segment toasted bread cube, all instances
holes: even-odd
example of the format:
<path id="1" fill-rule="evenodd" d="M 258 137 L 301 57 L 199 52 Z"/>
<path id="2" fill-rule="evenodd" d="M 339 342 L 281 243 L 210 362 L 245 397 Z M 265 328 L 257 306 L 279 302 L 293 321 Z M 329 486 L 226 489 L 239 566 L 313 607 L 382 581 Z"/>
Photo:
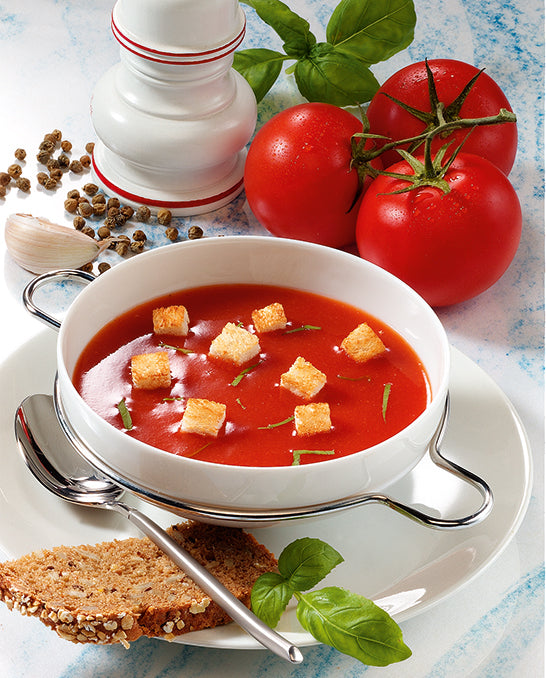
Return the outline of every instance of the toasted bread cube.
<path id="1" fill-rule="evenodd" d="M 326 384 L 327 376 L 302 357 L 298 356 L 288 371 L 282 374 L 280 381 L 281 387 L 285 388 L 296 395 L 309 399 L 315 396 L 323 387 Z"/>
<path id="2" fill-rule="evenodd" d="M 282 304 L 275 302 L 260 309 L 253 310 L 251 315 L 254 326 L 258 333 L 264 333 L 286 328 L 287 320 Z"/>
<path id="3" fill-rule="evenodd" d="M 365 362 L 374 357 L 383 353 L 386 348 L 379 336 L 373 331 L 367 323 L 361 323 L 342 341 L 341 347 L 346 353 L 350 357 L 357 362 Z"/>
<path id="4" fill-rule="evenodd" d="M 160 351 L 158 352 L 134 355 L 131 359 L 131 365 L 132 383 L 135 388 L 150 390 L 160 388 L 168 388 L 171 384 L 171 378 L 169 358 L 167 351 Z"/>
<path id="5" fill-rule="evenodd" d="M 188 332 L 189 318 L 186 307 L 179 305 L 172 305 L 174 306 L 162 307 L 153 309 L 152 313 L 153 321 L 154 333 L 158 334 L 182 336 L 187 336 Z"/>
<path id="6" fill-rule="evenodd" d="M 184 432 L 193 433 L 205 436 L 217 437 L 220 429 L 224 422 L 226 417 L 226 405 L 205 399 L 188 398 L 185 410 L 181 421 L 180 430 Z"/>
<path id="7" fill-rule="evenodd" d="M 225 361 L 234 363 L 240 365 L 256 356 L 260 351 L 260 346 L 258 337 L 247 330 L 232 323 L 228 322 L 224 327 L 222 331 L 211 343 L 209 350 L 209 355 Z"/>
<path id="8" fill-rule="evenodd" d="M 319 402 L 296 406 L 294 410 L 294 420 L 297 435 L 311 435 L 330 431 L 331 427 L 330 408 L 328 403 Z"/>

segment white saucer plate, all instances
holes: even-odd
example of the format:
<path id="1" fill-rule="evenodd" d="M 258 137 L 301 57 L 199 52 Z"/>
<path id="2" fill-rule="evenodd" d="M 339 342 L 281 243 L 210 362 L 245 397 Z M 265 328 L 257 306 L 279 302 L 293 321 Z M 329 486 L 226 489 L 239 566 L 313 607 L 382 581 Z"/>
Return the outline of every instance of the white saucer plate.
<path id="1" fill-rule="evenodd" d="M 321 538 L 339 551 L 345 560 L 320 585 L 337 585 L 375 600 L 399 622 L 421 613 L 450 596 L 474 579 L 499 556 L 519 528 L 529 502 L 532 482 L 532 469 L 528 440 L 517 413 L 500 388 L 477 365 L 457 350 L 452 348 L 452 370 L 450 382 L 451 415 L 442 450 L 445 456 L 482 477 L 491 487 L 495 503 L 491 514 L 476 526 L 440 531 L 420 525 L 384 506 L 368 505 L 313 519 L 298 520 L 253 530 L 254 535 L 277 556 L 292 540 L 305 536 Z M 34 393 L 52 393 L 55 368 L 56 333 L 47 329 L 28 341 L 0 365 L 0 444 L 2 467 L 0 478 L 0 546 L 10 559 L 31 551 L 63 544 L 91 543 L 138 534 L 127 520 L 108 512 L 74 506 L 54 497 L 41 487 L 27 469 L 17 449 L 13 429 L 16 408 L 25 397 Z M 457 518 L 475 512 L 482 500 L 476 490 L 435 466 L 426 458 L 413 472 L 387 489 L 389 496 L 421 507 L 435 515 Z M 237 649 L 258 649 L 259 644 L 234 624 L 184 635 L 176 642 L 207 647 Z M 291 641 L 299 646 L 314 645 L 317 641 L 299 627 L 293 606 L 289 607 L 277 629 Z M 163 526 L 179 521 L 179 517 L 135 499 L 130 500 Z"/>

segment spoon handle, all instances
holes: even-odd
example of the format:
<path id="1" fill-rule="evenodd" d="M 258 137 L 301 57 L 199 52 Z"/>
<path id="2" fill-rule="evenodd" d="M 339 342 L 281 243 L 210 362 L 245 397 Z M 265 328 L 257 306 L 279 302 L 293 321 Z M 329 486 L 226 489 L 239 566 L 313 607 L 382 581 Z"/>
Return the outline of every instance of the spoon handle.
<path id="1" fill-rule="evenodd" d="M 284 659 L 296 664 L 303 660 L 303 656 L 298 648 L 289 642 L 268 626 L 253 613 L 185 550 L 160 527 L 156 523 L 139 511 L 121 502 L 112 502 L 107 505 L 125 516 L 147 536 L 182 569 L 195 583 L 227 612 L 232 619 L 265 647 Z"/>

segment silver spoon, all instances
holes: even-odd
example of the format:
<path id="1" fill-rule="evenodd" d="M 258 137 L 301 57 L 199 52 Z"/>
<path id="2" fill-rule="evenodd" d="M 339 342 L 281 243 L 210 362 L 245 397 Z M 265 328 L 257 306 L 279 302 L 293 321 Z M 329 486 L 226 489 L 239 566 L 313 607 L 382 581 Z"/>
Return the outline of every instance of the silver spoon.
<path id="1" fill-rule="evenodd" d="M 56 415 L 52 397 L 38 393 L 25 399 L 18 408 L 15 419 L 15 433 L 22 456 L 30 470 L 42 485 L 59 497 L 76 504 L 113 510 L 125 516 L 145 534 L 181 568 L 198 585 L 229 614 L 231 618 L 264 646 L 295 665 L 304 659 L 301 651 L 269 627 L 256 616 L 161 528 L 138 510 L 120 501 L 123 489 L 99 475 L 93 467 L 79 455 L 62 430 Z"/>

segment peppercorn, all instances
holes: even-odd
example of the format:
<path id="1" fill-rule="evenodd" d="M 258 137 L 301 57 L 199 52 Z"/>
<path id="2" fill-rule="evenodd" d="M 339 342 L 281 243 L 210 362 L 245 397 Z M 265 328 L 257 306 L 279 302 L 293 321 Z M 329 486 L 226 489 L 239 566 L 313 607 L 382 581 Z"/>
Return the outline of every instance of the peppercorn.
<path id="1" fill-rule="evenodd" d="M 78 199 L 78 204 L 82 203 L 82 202 L 86 203 L 90 203 L 89 202 L 88 198 L 84 196 L 78 195 L 77 201 Z"/>
<path id="2" fill-rule="evenodd" d="M 11 182 L 11 178 L 13 178 L 6 172 L 0 172 L 0 185 L 2 186 L 6 186 Z"/>
<path id="3" fill-rule="evenodd" d="M 69 166 L 69 170 L 74 173 L 78 174 L 82 172 L 83 171 L 83 167 L 80 161 L 78 160 L 73 160 L 70 164 Z"/>
<path id="4" fill-rule="evenodd" d="M 90 167 L 91 163 L 91 159 L 89 155 L 82 155 L 80 158 L 80 162 L 83 167 L 86 168 Z"/>
<path id="5" fill-rule="evenodd" d="M 22 173 L 22 169 L 20 165 L 18 164 L 13 164 L 8 167 L 7 172 L 12 178 L 16 179 L 20 177 Z"/>
<path id="6" fill-rule="evenodd" d="M 79 189 L 72 189 L 67 192 L 67 198 L 73 198 L 77 200 L 80 198 L 80 194 L 78 190 Z"/>
<path id="7" fill-rule="evenodd" d="M 4 198 L 7 192 L 7 190 L 6 186 L 0 185 L 0 198 Z"/>
<path id="8" fill-rule="evenodd" d="M 120 208 L 121 215 L 122 214 L 127 218 L 125 219 L 130 219 L 133 215 L 134 214 L 134 210 L 131 206 L 127 205 L 126 205 Z"/>
<path id="9" fill-rule="evenodd" d="M 139 253 L 143 251 L 144 247 L 144 241 L 132 241 L 130 245 L 130 247 L 131 251 L 135 253 Z"/>
<path id="10" fill-rule="evenodd" d="M 44 186 L 48 178 L 49 178 L 47 173 L 43 172 L 38 172 L 36 176 L 37 180 L 40 185 Z"/>
<path id="11" fill-rule="evenodd" d="M 129 249 L 129 243 L 124 241 L 122 242 L 117 242 L 115 245 L 115 250 L 117 254 L 121 256 L 125 256 L 127 253 Z"/>
<path id="12" fill-rule="evenodd" d="M 110 264 L 106 262 L 101 262 L 98 264 L 98 268 L 99 274 L 102 274 L 111 268 Z"/>
<path id="13" fill-rule="evenodd" d="M 146 222 L 150 219 L 151 215 L 151 210 L 146 206 L 142 205 L 137 208 L 135 215 L 135 219 L 139 222 Z"/>
<path id="14" fill-rule="evenodd" d="M 107 215 L 110 217 L 114 219 L 116 216 L 120 214 L 120 212 L 119 207 L 114 207 L 116 206 L 109 207 L 107 202 Z"/>
<path id="15" fill-rule="evenodd" d="M 70 141 L 66 140 L 62 140 L 61 143 L 61 149 L 66 153 L 70 152 L 72 148 L 72 144 Z"/>
<path id="16" fill-rule="evenodd" d="M 57 140 L 54 134 L 50 133 L 46 134 L 45 134 L 43 138 L 43 141 L 49 142 L 53 144 L 53 147 L 55 147 L 57 143 Z"/>
<path id="17" fill-rule="evenodd" d="M 95 232 L 90 226 L 86 225 L 82 227 L 81 232 L 90 237 L 93 238 L 95 237 Z"/>
<path id="18" fill-rule="evenodd" d="M 90 196 L 94 196 L 98 191 L 98 186 L 92 183 L 87 183 L 82 188 L 83 192 Z"/>
<path id="19" fill-rule="evenodd" d="M 101 216 L 105 214 L 106 210 L 106 204 L 104 203 L 98 202 L 92 204 L 93 212 L 95 216 Z"/>
<path id="20" fill-rule="evenodd" d="M 158 211 L 157 215 L 157 219 L 159 223 L 163 225 L 168 225 L 171 221 L 172 217 L 172 213 L 167 209 L 163 208 Z"/>
<path id="21" fill-rule="evenodd" d="M 133 240 L 137 241 L 141 241 L 143 242 L 147 240 L 147 237 L 145 233 L 141 230 L 136 230 L 133 234 Z"/>
<path id="22" fill-rule="evenodd" d="M 108 199 L 107 203 L 108 209 L 113 208 L 117 208 L 119 211 L 120 205 L 121 207 L 119 199 L 115 197 L 112 197 Z"/>
<path id="23" fill-rule="evenodd" d="M 24 192 L 29 192 L 31 187 L 31 183 L 29 179 L 21 176 L 22 177 L 18 177 L 16 181 L 16 185 L 18 189 Z"/>
<path id="24" fill-rule="evenodd" d="M 15 150 L 14 155 L 16 159 L 20 161 L 24 161 L 26 157 L 26 152 L 23 148 L 19 148 Z"/>
<path id="25" fill-rule="evenodd" d="M 96 193 L 96 194 L 92 196 L 92 200 L 91 201 L 93 205 L 100 203 L 105 205 L 106 208 L 106 199 L 103 193 Z"/>
<path id="26" fill-rule="evenodd" d="M 56 141 L 59 142 L 61 141 L 62 137 L 62 132 L 58 129 L 54 129 L 51 133 L 51 134 Z"/>
<path id="27" fill-rule="evenodd" d="M 88 154 L 92 154 L 94 150 L 94 142 L 89 142 L 85 145 L 85 149 Z"/>
<path id="28" fill-rule="evenodd" d="M 86 220 L 81 216 L 78 215 L 74 217 L 73 221 L 73 225 L 76 230 L 82 230 L 85 225 L 86 225 Z"/>
<path id="29" fill-rule="evenodd" d="M 165 232 L 166 237 L 171 241 L 173 242 L 177 240 L 179 235 L 179 232 L 177 228 L 171 226 L 171 227 L 167 228 Z"/>
<path id="30" fill-rule="evenodd" d="M 51 154 L 55 149 L 55 143 L 51 140 L 49 139 L 45 140 L 45 139 L 40 143 L 39 147 L 39 151 L 43 151 L 48 153 Z"/>
<path id="31" fill-rule="evenodd" d="M 48 176 L 44 183 L 44 188 L 47 190 L 55 190 L 57 187 L 57 181 L 53 178 Z"/>
<path id="32" fill-rule="evenodd" d="M 61 167 L 60 164 L 59 160 L 54 158 L 50 158 L 46 164 L 48 170 L 51 174 L 51 171 L 55 169 L 59 169 Z"/>
<path id="33" fill-rule="evenodd" d="M 93 213 L 93 207 L 87 202 L 80 202 L 77 209 L 78 209 L 79 214 L 84 217 L 90 217 Z"/>
<path id="34" fill-rule="evenodd" d="M 127 220 L 127 218 L 120 212 L 113 217 L 117 226 L 124 226 Z"/>
<path id="35" fill-rule="evenodd" d="M 91 262 L 89 262 L 79 267 L 79 271 L 80 270 L 87 273 L 92 273 L 93 271 L 93 263 Z"/>
<path id="36" fill-rule="evenodd" d="M 78 207 L 78 200 L 75 198 L 67 198 L 64 202 L 64 207 L 66 211 L 70 213 L 74 213 L 77 211 Z"/>
<path id="37" fill-rule="evenodd" d="M 107 216 L 105 220 L 104 221 L 104 225 L 110 228 L 115 228 L 117 225 L 114 217 L 112 216 Z"/>
<path id="38" fill-rule="evenodd" d="M 68 155 L 62 153 L 60 153 L 57 159 L 57 163 L 58 161 L 60 167 L 66 169 L 70 166 L 71 161 Z"/>
<path id="39" fill-rule="evenodd" d="M 188 230 L 188 238 L 191 239 L 198 239 L 202 237 L 203 237 L 203 232 L 202 228 L 196 225 L 192 225 Z"/>
<path id="40" fill-rule="evenodd" d="M 43 150 L 38 152 L 36 156 L 37 161 L 41 164 L 42 164 L 46 165 L 49 160 L 50 160 L 51 156 L 50 152 L 44 151 Z"/>
<path id="41" fill-rule="evenodd" d="M 110 229 L 107 227 L 103 225 L 98 229 L 97 234 L 98 238 L 102 240 L 103 239 L 110 237 L 111 233 Z"/>
<path id="42" fill-rule="evenodd" d="M 59 168 L 54 168 L 50 170 L 50 176 L 56 180 L 57 181 L 61 181 L 63 174 L 62 170 Z"/>

